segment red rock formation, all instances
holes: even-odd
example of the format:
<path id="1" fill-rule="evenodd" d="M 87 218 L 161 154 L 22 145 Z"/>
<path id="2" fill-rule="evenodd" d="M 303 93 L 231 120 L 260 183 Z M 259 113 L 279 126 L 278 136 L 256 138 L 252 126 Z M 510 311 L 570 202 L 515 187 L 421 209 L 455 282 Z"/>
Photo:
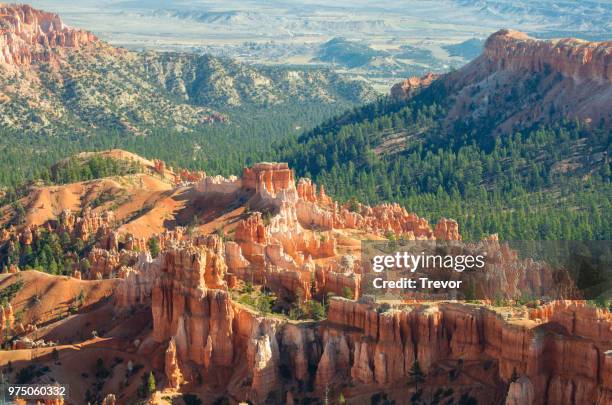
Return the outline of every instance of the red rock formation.
<path id="1" fill-rule="evenodd" d="M 612 350 L 608 350 L 604 352 L 604 359 L 602 367 L 601 376 L 602 386 L 597 390 L 599 390 L 597 398 L 597 405 L 602 405 L 612 403 Z"/>
<path id="2" fill-rule="evenodd" d="M 278 191 L 295 188 L 293 171 L 289 168 L 287 163 L 259 163 L 250 168 L 244 168 L 242 176 L 242 187 L 248 190 L 253 190 L 257 193 L 264 193 L 268 195 L 275 196 Z"/>
<path id="3" fill-rule="evenodd" d="M 174 338 L 171 338 L 167 349 L 165 353 L 165 372 L 166 378 L 170 387 L 175 389 L 179 388 L 183 381 L 183 377 L 180 369 L 178 363 L 176 352 L 176 347 Z"/>
<path id="4" fill-rule="evenodd" d="M 141 252 L 138 257 L 137 261 L 133 267 L 124 267 L 121 277 L 123 280 L 118 286 L 114 295 L 116 304 L 118 308 L 128 308 L 135 305 L 150 304 L 151 300 L 152 289 L 158 278 L 160 271 L 161 258 L 154 261 L 149 252 Z"/>
<path id="5" fill-rule="evenodd" d="M 496 64 L 498 69 L 509 70 L 525 70 L 536 72 L 551 69 L 567 77 L 590 79 L 612 82 L 612 41 L 602 42 L 590 42 L 573 39 L 553 40 L 545 41 L 533 39 L 521 32 L 510 30 L 500 30 L 488 38 L 485 44 L 484 56 Z"/>
<path id="6" fill-rule="evenodd" d="M 454 220 L 450 220 L 445 218 L 441 218 L 436 225 L 434 232 L 434 237 L 438 240 L 461 240 L 461 236 L 459 232 L 459 227 L 458 223 Z"/>
<path id="7" fill-rule="evenodd" d="M 350 364 L 350 350 L 344 334 L 329 334 L 325 336 L 326 340 L 323 352 L 318 364 L 315 379 L 315 385 L 320 391 L 324 391 L 335 380 L 340 376 L 347 376 Z"/>
<path id="8" fill-rule="evenodd" d="M 317 292 L 321 293 L 321 296 L 324 297 L 331 293 L 338 296 L 342 296 L 346 298 L 355 299 L 360 296 L 361 280 L 361 275 L 354 272 L 354 269 L 347 269 L 343 272 L 337 272 L 331 267 L 317 267 L 315 276 Z"/>
<path id="9" fill-rule="evenodd" d="M 432 372 L 440 361 L 461 359 L 479 361 L 490 358 L 497 362 L 499 384 L 508 383 L 517 374 L 521 377 L 510 385 L 506 403 L 524 403 L 532 398 L 539 405 L 544 397 L 551 403 L 565 404 L 576 398 L 582 403 L 609 400 L 611 393 L 606 381 L 611 365 L 606 349 L 610 340 L 610 313 L 581 304 L 556 302 L 531 311 L 528 318 L 518 312 L 511 315 L 521 318 L 517 321 L 508 320 L 498 312 L 486 308 L 451 303 L 380 311 L 372 304 L 333 298 L 329 306 L 328 322 L 313 330 L 277 319 L 261 317 L 232 302 L 226 292 L 209 289 L 206 275 L 211 251 L 221 259 L 221 241 L 213 238 L 200 240 L 201 246 L 170 250 L 162 254 L 162 269 L 153 289 L 152 306 L 155 340 L 160 343 L 173 339 L 176 345 L 176 363 L 195 364 L 197 369 L 186 372 L 187 380 L 196 373 L 220 373 L 228 378 L 239 370 L 231 368 L 246 361 L 251 382 L 245 395 L 256 403 L 281 386 L 278 366 L 284 361 L 288 362 L 293 378 L 299 381 L 308 381 L 308 364 L 316 364 L 315 387 L 319 392 L 349 378 L 353 384 L 376 384 L 375 389 L 406 380 L 415 358 L 426 373 Z M 310 260 L 292 264 L 294 269 L 267 267 L 264 275 L 267 286 L 278 285 L 289 290 L 308 289 L 309 274 L 316 274 L 316 288 L 327 287 L 333 282 L 326 276 L 333 271 L 321 268 L 315 271 Z M 256 214 L 241 223 L 236 233 L 238 243 L 230 243 L 233 260 L 242 264 L 249 256 L 239 258 L 241 243 L 262 247 L 262 255 L 271 258 L 278 254 L 269 252 L 275 236 L 269 233 L 260 216 Z M 450 238 L 458 235 L 452 223 L 445 220 L 438 237 Z M 516 254 L 493 241 L 501 260 L 516 260 Z"/>
<path id="10" fill-rule="evenodd" d="M 165 162 L 161 160 L 155 159 L 154 161 L 153 159 L 154 171 L 159 174 L 163 177 L 165 174 L 166 170 L 166 166 Z"/>
<path id="11" fill-rule="evenodd" d="M 5 306 L 0 305 L 0 343 L 4 342 L 5 338 L 10 337 L 13 331 L 15 325 L 14 324 L 15 320 L 12 306 L 10 303 Z"/>
<path id="12" fill-rule="evenodd" d="M 130 266 L 136 263 L 138 259 L 138 253 L 133 251 L 128 251 L 124 250 L 120 251 L 97 248 L 93 248 L 90 252 L 87 258 L 91 266 L 88 273 L 86 275 L 88 279 L 94 279 L 113 278 L 118 276 L 119 271 L 122 266 Z"/>
<path id="13" fill-rule="evenodd" d="M 508 382 L 514 374 L 527 376 L 511 387 L 507 403 L 529 403 L 520 401 L 532 397 L 535 404 L 543 403 L 545 397 L 549 403 L 564 404 L 574 403 L 592 403 L 598 398 L 608 398 L 610 394 L 604 375 L 607 371 L 600 371 L 600 365 L 607 365 L 609 360 L 603 349 L 609 345 L 610 340 L 599 340 L 601 336 L 568 335 L 566 330 L 557 328 L 554 322 L 545 324 L 506 321 L 498 314 L 489 309 L 449 304 L 398 312 L 392 311 L 379 314 L 369 305 L 334 298 L 331 303 L 328 318 L 331 323 L 352 331 L 349 336 L 350 345 L 354 347 L 354 360 L 351 373 L 353 379 L 365 383 L 376 382 L 380 384 L 400 380 L 406 377 L 415 354 L 426 373 L 435 362 L 445 358 L 482 359 L 484 354 L 498 360 L 500 379 Z M 590 331 L 604 322 L 610 328 L 605 314 L 604 318 L 590 319 Z M 365 342 L 360 336 L 370 337 Z"/>
<path id="14" fill-rule="evenodd" d="M 447 74 L 440 79 L 452 94 L 455 101 L 448 114 L 444 125 L 450 126 L 455 119 L 470 117 L 477 122 L 484 120 L 495 127 L 495 133 L 507 133 L 519 128 L 528 127 L 536 123 L 551 123 L 564 118 L 577 118 L 588 123 L 609 126 L 612 121 L 609 112 L 612 108 L 608 91 L 612 82 L 612 42 L 590 42 L 573 39 L 551 40 L 538 40 L 516 31 L 502 29 L 488 38 L 482 55 L 461 69 Z M 516 103 L 516 97 L 523 98 L 529 97 L 531 101 L 525 104 Z M 524 77 L 534 78 L 530 85 L 525 85 Z"/>
<path id="15" fill-rule="evenodd" d="M 24 245 L 31 245 L 33 241 L 33 235 L 32 228 L 34 227 L 27 226 L 23 231 L 21 235 L 21 243 Z"/>
<path id="16" fill-rule="evenodd" d="M 175 184 L 180 184 L 184 182 L 191 183 L 199 182 L 203 180 L 206 176 L 205 172 L 199 171 L 192 172 L 185 169 L 181 169 L 178 173 L 175 174 L 175 178 L 174 180 Z"/>
<path id="17" fill-rule="evenodd" d="M 208 336 L 211 336 L 213 349 L 212 359 L 217 365 L 230 366 L 233 357 L 232 340 L 232 330 L 233 309 L 226 292 L 218 290 L 207 290 L 207 282 L 216 280 L 213 273 L 223 273 L 222 269 L 211 269 L 211 263 L 220 264 L 220 260 L 212 259 L 214 254 L 205 248 L 188 247 L 184 249 L 172 249 L 163 253 L 160 274 L 152 293 L 152 307 L 154 323 L 154 337 L 159 343 L 175 336 L 179 359 L 188 360 L 204 366 L 204 349 L 207 343 Z M 190 311 L 184 312 L 189 307 Z"/>
<path id="18" fill-rule="evenodd" d="M 511 383 L 508 392 L 505 404 L 508 405 L 516 405 L 533 404 L 535 399 L 534 396 L 534 390 L 530 380 L 525 376 L 521 376 L 518 380 Z"/>
<path id="19" fill-rule="evenodd" d="M 251 339 L 250 349 L 247 355 L 249 364 L 252 365 L 253 374 L 252 389 L 251 397 L 258 402 L 265 400 L 268 393 L 277 387 L 279 382 L 278 367 L 279 355 L 274 334 L 265 333 L 260 336 L 255 337 Z"/>
<path id="20" fill-rule="evenodd" d="M 239 242 L 248 242 L 261 244 L 265 244 L 269 243 L 269 236 L 263 222 L 261 212 L 255 212 L 245 220 L 241 221 L 237 227 L 235 233 L 235 239 Z"/>
<path id="21" fill-rule="evenodd" d="M 9 227 L 0 229 L 0 243 L 3 243 L 7 241 L 11 238 L 11 236 L 15 234 L 15 230 L 13 225 Z"/>
<path id="22" fill-rule="evenodd" d="M 107 394 L 104 399 L 102 403 L 102 405 L 116 405 L 116 396 L 113 394 Z"/>
<path id="23" fill-rule="evenodd" d="M 317 195 L 317 186 L 310 179 L 306 178 L 302 178 L 298 181 L 297 188 L 298 197 L 305 201 L 316 203 L 323 206 L 331 206 L 333 203 L 332 199 L 325 193 L 325 188 L 321 186 Z"/>
<path id="24" fill-rule="evenodd" d="M 95 36 L 88 32 L 71 28 L 65 25 L 61 20 L 58 15 L 34 9 L 28 5 L 0 5 L 0 64 L 13 65 L 28 65 L 37 61 L 51 61 L 62 48 L 77 48 L 97 40 Z"/>
<path id="25" fill-rule="evenodd" d="M 113 211 L 105 211 L 101 213 L 97 213 L 86 207 L 81 216 L 68 210 L 63 210 L 59 217 L 59 224 L 57 228 L 57 233 L 65 232 L 86 242 L 92 237 L 103 242 L 100 247 L 107 249 L 116 249 L 116 240 L 112 239 L 111 234 L 115 224 L 115 219 Z"/>
<path id="26" fill-rule="evenodd" d="M 390 93 L 393 98 L 402 100 L 411 97 L 415 91 L 421 88 L 427 87 L 435 80 L 440 76 L 429 72 L 420 78 L 415 76 L 409 78 L 400 83 L 397 83 L 391 87 Z"/>

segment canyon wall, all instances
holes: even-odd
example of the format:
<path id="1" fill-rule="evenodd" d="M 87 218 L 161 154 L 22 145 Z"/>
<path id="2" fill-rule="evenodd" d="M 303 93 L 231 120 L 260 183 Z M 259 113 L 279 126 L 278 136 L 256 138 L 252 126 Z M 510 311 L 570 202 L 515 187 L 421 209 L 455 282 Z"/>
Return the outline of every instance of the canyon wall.
<path id="1" fill-rule="evenodd" d="M 612 354 L 604 350 L 609 341 L 609 313 L 592 311 L 583 303 L 556 303 L 554 309 L 544 308 L 541 313 L 527 315 L 514 312 L 508 313 L 478 306 L 448 303 L 394 307 L 381 311 L 373 304 L 335 298 L 331 299 L 327 321 L 312 325 L 259 315 L 231 301 L 224 291 L 201 288 L 197 290 L 186 287 L 186 283 L 173 281 L 171 285 L 163 281 L 153 294 L 154 336 L 158 342 L 176 342 L 177 361 L 170 354 L 169 379 L 178 376 L 174 362 L 190 370 L 187 375 L 202 372 L 210 373 L 214 368 L 227 381 L 249 381 L 248 387 L 235 388 L 235 394 L 259 403 L 283 389 L 295 388 L 295 384 L 310 384 L 318 394 L 331 387 L 353 386 L 370 387 L 373 393 L 408 381 L 416 359 L 426 376 L 435 376 L 441 363 L 452 361 L 460 372 L 462 363 L 497 364 L 498 375 L 491 377 L 508 404 L 558 404 L 587 403 L 606 404 L 612 394 L 609 379 Z M 571 333 L 555 321 L 529 317 L 545 315 L 565 319 L 568 312 L 592 314 L 584 323 L 585 337 L 576 329 Z"/>
<path id="2" fill-rule="evenodd" d="M 36 61 L 51 61 L 58 48 L 77 48 L 83 45 L 98 40 L 95 36 L 89 32 L 68 27 L 62 22 L 58 15 L 34 9 L 28 5 L 0 5 L 0 20 L 1 24 L 0 33 L 0 65 L 27 65 Z"/>
<path id="3" fill-rule="evenodd" d="M 436 376 L 441 364 L 451 362 L 459 374 L 463 362 L 480 364 L 491 385 L 508 404 L 529 403 L 537 404 L 606 403 L 612 395 L 609 379 L 612 354 L 607 348 L 612 336 L 610 313 L 576 301 L 558 301 L 529 310 L 508 308 L 501 310 L 481 306 L 451 303 L 379 306 L 368 300 L 355 301 L 337 297 L 330 300 L 327 321 L 312 324 L 290 321 L 281 317 L 263 316 L 231 300 L 224 281 L 227 268 L 220 250 L 204 246 L 186 246 L 165 251 L 159 259 L 158 276 L 152 288 L 153 339 L 167 349 L 165 370 L 169 386 L 177 387 L 200 376 L 209 381 L 225 382 L 233 395 L 260 403 L 284 389 L 310 385 L 318 394 L 331 387 L 355 386 L 370 387 L 373 392 L 409 381 L 416 360 L 426 376 Z M 289 271 L 277 270 L 279 279 L 274 281 L 289 289 L 308 288 L 298 279 L 292 281 Z M 248 238 L 266 241 L 264 230 L 247 234 Z M 485 369 L 488 362 L 495 365 L 495 376 Z"/>
<path id="4" fill-rule="evenodd" d="M 571 38 L 558 40 L 536 40 L 521 32 L 510 30 L 500 30 L 488 38 L 485 44 L 483 57 L 496 64 L 498 69 L 507 70 L 525 70 L 537 72 L 547 69 L 557 72 L 564 76 L 574 78 L 579 80 L 590 79 L 606 82 L 612 82 L 612 41 L 602 42 L 589 42 Z"/>
<path id="5" fill-rule="evenodd" d="M 521 32 L 510 30 L 500 30 L 487 38 L 483 54 L 462 68 L 444 75 L 440 79 L 446 90 L 454 95 L 444 124 L 450 127 L 453 121 L 460 117 L 473 119 L 475 125 L 482 125 L 487 128 L 493 127 L 495 134 L 507 133 L 540 123 L 552 124 L 561 119 L 577 119 L 595 126 L 604 125 L 608 128 L 612 123 L 612 42 L 589 42 L 576 39 L 542 40 L 531 38 Z"/>

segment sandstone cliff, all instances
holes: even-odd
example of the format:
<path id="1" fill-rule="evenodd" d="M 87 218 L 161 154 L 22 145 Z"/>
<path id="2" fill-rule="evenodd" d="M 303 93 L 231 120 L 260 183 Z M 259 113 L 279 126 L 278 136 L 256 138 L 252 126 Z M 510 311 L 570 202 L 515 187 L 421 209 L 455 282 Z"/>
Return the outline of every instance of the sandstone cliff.
<path id="1" fill-rule="evenodd" d="M 98 40 L 89 32 L 72 28 L 65 25 L 57 14 L 50 13 L 34 9 L 28 5 L 14 5 L 4 6 L 0 4 L 0 14 L 2 22 L 0 29 L 0 64 L 13 65 L 28 65 L 35 61 L 52 61 L 63 48 L 77 48 Z"/>
<path id="2" fill-rule="evenodd" d="M 486 42 L 483 57 L 493 64 L 495 69 L 521 71 L 540 72 L 550 70 L 578 81 L 593 80 L 608 82 L 612 82 L 612 41 L 602 42 L 590 42 L 571 38 L 545 41 L 534 39 L 521 32 L 510 30 L 501 30 L 490 36 Z"/>
<path id="3" fill-rule="evenodd" d="M 559 118 L 577 118 L 598 125 L 602 122 L 609 126 L 612 122 L 611 112 L 612 88 L 612 42 L 590 42 L 574 39 L 552 40 L 536 40 L 519 31 L 501 30 L 490 36 L 486 42 L 483 54 L 465 67 L 442 77 L 444 85 L 456 95 L 456 101 L 449 114 L 449 118 L 471 117 L 477 122 L 487 119 L 497 126 L 496 132 L 506 132 L 512 129 L 535 123 L 550 123 Z"/>
<path id="4" fill-rule="evenodd" d="M 427 87 L 435 80 L 440 76 L 431 72 L 421 77 L 411 77 L 403 81 L 392 86 L 390 92 L 391 97 L 400 100 L 408 99 L 410 97 L 414 95 L 417 90 L 423 88 Z"/>
<path id="5" fill-rule="evenodd" d="M 551 40 L 538 40 L 518 31 L 503 29 L 493 34 L 486 40 L 483 54 L 461 69 L 439 76 L 428 74 L 421 78 L 413 77 L 393 86 L 390 95 L 397 100 L 409 99 L 417 94 L 417 89 L 432 87 L 432 93 L 452 95 L 448 99 L 449 112 L 441 121 L 447 130 L 451 130 L 454 122 L 458 119 L 464 121 L 469 119 L 471 124 L 486 132 L 491 131 L 495 134 L 505 133 L 542 123 L 549 124 L 564 118 L 576 118 L 596 126 L 603 124 L 610 127 L 612 122 L 612 41 L 590 42 L 571 38 Z"/>
<path id="6" fill-rule="evenodd" d="M 500 307 L 452 302 L 407 302 L 395 299 L 378 302 L 361 292 L 361 282 L 367 275 L 361 256 L 361 240 L 388 240 L 391 236 L 430 242 L 462 240 L 457 221 L 441 218 L 435 226 L 396 204 L 369 205 L 336 203 L 310 180 L 297 180 L 286 164 L 264 163 L 245 169 L 242 178 L 203 177 L 193 181 L 187 177 L 174 186 L 190 205 L 214 200 L 237 201 L 248 206 L 228 214 L 206 206 L 202 215 L 210 224 L 191 230 L 178 226 L 141 238 L 121 227 L 118 213 L 60 212 L 59 217 L 36 225 L 7 227 L 0 236 L 4 248 L 35 246 L 45 233 L 69 235 L 71 245 L 86 238 L 92 244 L 81 252 L 90 260 L 91 268 L 74 269 L 75 278 L 45 275 L 48 282 L 108 287 L 113 299 L 79 306 L 65 319 L 50 318 L 24 326 L 16 320 L 19 311 L 43 310 L 50 317 L 56 312 L 21 297 L 0 310 L 2 336 L 20 336 L 12 347 L 25 351 L 48 347 L 28 336 L 51 336 L 73 353 L 74 342 L 65 325 L 108 324 L 114 326 L 80 345 L 77 354 L 107 347 L 144 364 L 154 372 L 159 388 L 177 392 L 197 391 L 260 404 L 290 402 L 341 394 L 350 400 L 370 402 L 371 396 L 384 391 L 400 403 L 416 391 L 412 371 L 417 362 L 426 379 L 421 384 L 423 398 L 446 395 L 445 400 L 477 399 L 479 403 L 538 404 L 608 403 L 612 397 L 612 319 L 609 312 L 579 301 L 555 301 L 527 306 Z M 531 259 L 520 259 L 518 254 L 493 236 L 467 248 L 484 249 L 499 272 L 481 284 L 492 291 L 541 293 L 551 274 Z M 244 298 L 248 289 L 275 296 L 275 308 L 261 309 Z M 311 304 L 310 299 L 321 302 L 322 316 L 294 317 L 289 310 Z M 105 389 L 105 393 L 127 394 L 138 387 L 132 386 L 123 392 Z M 66 302 L 75 304 L 80 294 L 77 289 Z M 168 170 L 158 163 L 161 174 Z"/>

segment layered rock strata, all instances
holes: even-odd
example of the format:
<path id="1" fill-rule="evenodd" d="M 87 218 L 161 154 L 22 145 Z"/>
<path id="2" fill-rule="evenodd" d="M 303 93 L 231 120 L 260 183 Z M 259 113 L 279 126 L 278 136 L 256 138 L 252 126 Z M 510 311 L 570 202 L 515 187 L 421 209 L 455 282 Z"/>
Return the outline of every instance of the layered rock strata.
<path id="1" fill-rule="evenodd" d="M 27 65 L 36 61 L 51 61 L 56 53 L 63 48 L 77 48 L 97 40 L 95 36 L 89 32 L 68 27 L 62 22 L 58 15 L 34 9 L 28 5 L 0 5 L 0 65 Z"/>

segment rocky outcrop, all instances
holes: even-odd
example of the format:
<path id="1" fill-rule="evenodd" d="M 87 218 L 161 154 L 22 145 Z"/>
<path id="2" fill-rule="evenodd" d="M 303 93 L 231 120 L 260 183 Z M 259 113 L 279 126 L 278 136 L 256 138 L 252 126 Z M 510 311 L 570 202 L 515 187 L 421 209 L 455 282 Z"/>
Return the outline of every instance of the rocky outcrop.
<path id="1" fill-rule="evenodd" d="M 323 391 L 340 378 L 348 376 L 350 364 L 350 350 L 344 334 L 335 334 L 329 333 L 324 338 L 325 342 L 323 352 L 317 366 L 315 378 L 315 386 L 318 390 Z"/>
<path id="2" fill-rule="evenodd" d="M 282 322 L 257 316 L 250 311 L 233 303 L 226 291 L 209 288 L 206 274 L 209 251 L 188 247 L 183 249 L 176 249 L 165 252 L 161 264 L 160 275 L 152 290 L 153 337 L 156 342 L 169 342 L 166 352 L 165 372 L 171 387 L 177 387 L 183 378 L 193 380 L 194 375 L 215 376 L 230 376 L 236 371 L 232 367 L 241 362 L 248 364 L 248 374 L 252 382 L 247 396 L 259 403 L 279 385 L 279 353 L 277 335 L 278 327 Z M 187 370 L 179 369 L 179 365 L 191 365 Z"/>
<path id="3" fill-rule="evenodd" d="M 291 188 L 295 188 L 293 171 L 289 168 L 287 163 L 269 163 L 265 162 L 256 164 L 250 168 L 244 168 L 242 176 L 242 188 L 249 190 L 253 190 L 257 193 L 267 196 L 276 196 L 277 192 Z"/>
<path id="4" fill-rule="evenodd" d="M 608 350 L 604 352 L 604 360 L 601 375 L 602 386 L 598 388 L 599 391 L 597 397 L 597 405 L 601 405 L 605 404 L 612 403 L 612 350 Z"/>
<path id="5" fill-rule="evenodd" d="M 60 49 L 67 48 L 77 48 L 97 40 L 94 35 L 86 31 L 79 30 L 66 26 L 61 20 L 58 15 L 34 9 L 28 5 L 0 5 L 0 64 L 11 65 L 28 65 L 37 61 L 51 61 Z"/>
<path id="6" fill-rule="evenodd" d="M 427 87 L 435 80 L 440 76 L 429 72 L 421 77 L 414 76 L 392 86 L 390 92 L 391 97 L 398 100 L 404 100 L 409 98 L 419 89 Z"/>
<path id="7" fill-rule="evenodd" d="M 179 388 L 183 381 L 183 377 L 180 369 L 178 363 L 176 352 L 176 346 L 174 338 L 171 338 L 165 353 L 165 373 L 168 384 L 171 388 L 175 389 Z"/>
<path id="8" fill-rule="evenodd" d="M 220 366 L 230 366 L 233 358 L 232 333 L 233 309 L 228 295 L 225 291 L 209 289 L 209 285 L 216 286 L 219 282 L 218 277 L 225 273 L 224 261 L 206 248 L 191 246 L 183 249 L 177 248 L 164 252 L 160 264 L 160 274 L 152 291 L 153 335 L 156 342 L 162 342 L 174 337 L 179 360 L 185 362 L 190 361 L 203 366 L 205 362 L 205 350 L 209 336 L 212 340 L 212 350 L 211 361 Z"/>
<path id="9" fill-rule="evenodd" d="M 435 239 L 440 240 L 461 240 L 461 236 L 459 232 L 459 227 L 458 223 L 454 220 L 450 220 L 445 218 L 441 218 L 437 223 L 434 231 L 434 235 Z"/>
<path id="10" fill-rule="evenodd" d="M 149 252 L 141 252 L 134 266 L 125 267 L 123 274 L 120 275 L 122 279 L 118 285 L 114 295 L 116 304 L 118 308 L 128 308 L 137 305 L 150 304 L 153 287 L 159 277 L 162 258 L 160 257 L 155 260 L 153 260 Z"/>
<path id="11" fill-rule="evenodd" d="M 0 343 L 4 342 L 5 338 L 9 338 L 12 334 L 15 324 L 15 319 L 12 305 L 9 303 L 4 306 L 0 305 Z"/>
<path id="12" fill-rule="evenodd" d="M 187 244 L 184 238 L 169 238 L 165 251 L 160 254 L 158 274 L 153 282 L 151 298 L 154 340 L 167 346 L 165 371 L 169 381 L 176 381 L 177 365 L 186 382 L 192 381 L 197 374 L 218 382 L 241 381 L 227 388 L 237 396 L 259 404 L 289 381 L 312 385 L 317 393 L 346 382 L 379 390 L 406 381 L 416 360 L 426 374 L 435 373 L 441 362 L 494 361 L 496 373 L 489 377 L 498 387 L 509 387 L 503 396 L 508 404 L 523 403 L 570 403 L 573 397 L 587 403 L 609 398 L 610 390 L 604 379 L 609 368 L 609 313 L 590 309 L 583 305 L 556 302 L 531 310 L 506 313 L 480 306 L 447 303 L 383 308 L 365 299 L 360 301 L 335 298 L 330 301 L 327 321 L 311 326 L 260 315 L 231 301 L 225 282 L 235 277 L 262 283 L 284 298 L 283 292 L 303 291 L 302 300 L 330 293 L 358 298 L 360 276 L 356 258 L 337 257 L 334 230 L 354 228 L 383 235 L 391 233 L 410 239 L 461 240 L 456 221 L 441 218 L 433 230 L 426 221 L 396 205 L 341 207 L 326 200 L 310 181 L 301 181 L 294 188 L 291 177 L 282 166 L 266 167 L 272 171 L 249 171 L 252 196 L 272 204 L 277 211 L 265 216 L 255 211 L 237 223 L 232 241 L 224 241 L 217 237 L 195 237 Z M 483 245 L 499 268 L 507 289 L 521 289 L 531 262 L 519 263 L 517 253 L 492 238 Z M 324 231 L 303 220 L 306 214 L 299 215 L 300 206 L 320 209 L 313 217 L 330 228 Z M 129 302 L 139 301 L 138 282 L 124 294 Z M 544 280 L 528 279 L 533 286 L 543 286 Z"/>
<path id="13" fill-rule="evenodd" d="M 609 126 L 612 122 L 610 98 L 612 86 L 612 42 L 589 42 L 575 39 L 541 40 L 531 38 L 523 33 L 511 30 L 500 30 L 488 38 L 482 55 L 463 68 L 445 75 L 439 80 L 453 96 L 453 104 L 444 123 L 449 126 L 459 117 L 472 120 L 475 126 L 483 125 L 488 128 L 495 127 L 493 133 L 504 133 L 542 123 L 551 123 L 564 118 L 576 118 L 591 124 Z"/>
<path id="14" fill-rule="evenodd" d="M 57 230 L 58 234 L 64 232 L 87 243 L 92 237 L 100 242 L 100 247 L 111 250 L 117 250 L 117 242 L 116 235 L 112 235 L 112 230 L 116 224 L 113 211 L 105 211 L 101 213 L 94 212 L 89 208 L 85 208 L 80 216 L 77 213 L 66 210 L 62 211 L 58 219 Z"/>
<path id="15" fill-rule="evenodd" d="M 517 381 L 511 382 L 508 392 L 505 404 L 508 405 L 528 405 L 533 404 L 535 400 L 535 396 L 533 387 L 528 377 L 522 375 Z"/>
<path id="16" fill-rule="evenodd" d="M 335 270 L 334 267 L 320 266 L 316 268 L 315 277 L 317 293 L 318 291 L 321 297 L 324 297 L 331 293 L 332 295 L 342 296 L 346 298 L 355 299 L 360 296 L 361 282 L 361 275 L 355 272 L 357 266 L 348 268 L 340 265 Z"/>
<path id="17" fill-rule="evenodd" d="M 317 193 L 317 185 L 312 182 L 311 179 L 305 178 L 300 178 L 297 184 L 297 193 L 299 198 L 305 201 L 316 203 L 321 206 L 329 206 L 333 205 L 333 200 L 326 194 L 324 186 L 320 187 Z"/>
<path id="18" fill-rule="evenodd" d="M 202 171 L 195 171 L 193 172 L 185 169 L 181 169 L 176 173 L 174 175 L 174 183 L 176 184 L 191 183 L 195 183 L 201 181 L 206 177 L 206 173 Z"/>
<path id="19" fill-rule="evenodd" d="M 600 370 L 600 365 L 606 365 L 609 360 L 604 350 L 609 344 L 608 335 L 593 336 L 592 331 L 583 336 L 575 331 L 571 335 L 563 328 L 559 328 L 555 322 L 545 323 L 530 322 L 525 319 L 515 322 L 505 320 L 503 316 L 490 309 L 450 304 L 442 304 L 426 308 L 418 307 L 408 311 L 391 310 L 381 314 L 368 304 L 361 304 L 336 298 L 330 303 L 329 322 L 355 332 L 348 333 L 349 344 L 354 348 L 354 362 L 351 369 L 352 378 L 363 383 L 373 383 L 384 384 L 405 378 L 415 357 L 426 373 L 441 359 L 477 359 L 489 356 L 499 361 L 499 379 L 509 383 L 516 374 L 520 377 L 510 385 L 506 403 L 528 403 L 541 404 L 547 397 L 548 403 L 565 404 L 574 403 L 590 403 L 610 394 L 604 379 L 605 370 Z M 604 318 L 590 318 L 590 331 L 599 330 L 598 325 L 607 324 L 606 317 L 610 315 L 604 311 Z M 558 316 L 563 317 L 562 304 Z M 365 336 L 370 339 L 364 341 L 360 336 Z"/>
<path id="20" fill-rule="evenodd" d="M 227 179 L 221 176 L 206 176 L 196 184 L 197 191 L 208 196 L 229 196 L 237 194 L 241 191 L 242 183 L 240 179 L 235 176 L 231 176 Z"/>
<path id="21" fill-rule="evenodd" d="M 484 57 L 496 64 L 498 69 L 509 70 L 539 72 L 548 69 L 556 72 L 566 77 L 585 80 L 590 79 L 607 82 L 612 82 L 612 41 L 602 42 L 591 42 L 570 38 L 558 40 L 536 40 L 521 32 L 505 29 L 495 33 L 488 38 L 485 44 Z"/>
<path id="22" fill-rule="evenodd" d="M 90 252 L 87 258 L 91 266 L 88 273 L 85 276 L 89 279 L 93 279 L 114 278 L 119 276 L 121 267 L 126 266 L 132 266 L 137 262 L 139 255 L 137 252 L 123 250 L 119 251 L 113 250 L 109 250 L 98 248 L 93 248 Z M 124 272 L 120 275 L 123 277 L 127 276 L 127 272 Z"/>

